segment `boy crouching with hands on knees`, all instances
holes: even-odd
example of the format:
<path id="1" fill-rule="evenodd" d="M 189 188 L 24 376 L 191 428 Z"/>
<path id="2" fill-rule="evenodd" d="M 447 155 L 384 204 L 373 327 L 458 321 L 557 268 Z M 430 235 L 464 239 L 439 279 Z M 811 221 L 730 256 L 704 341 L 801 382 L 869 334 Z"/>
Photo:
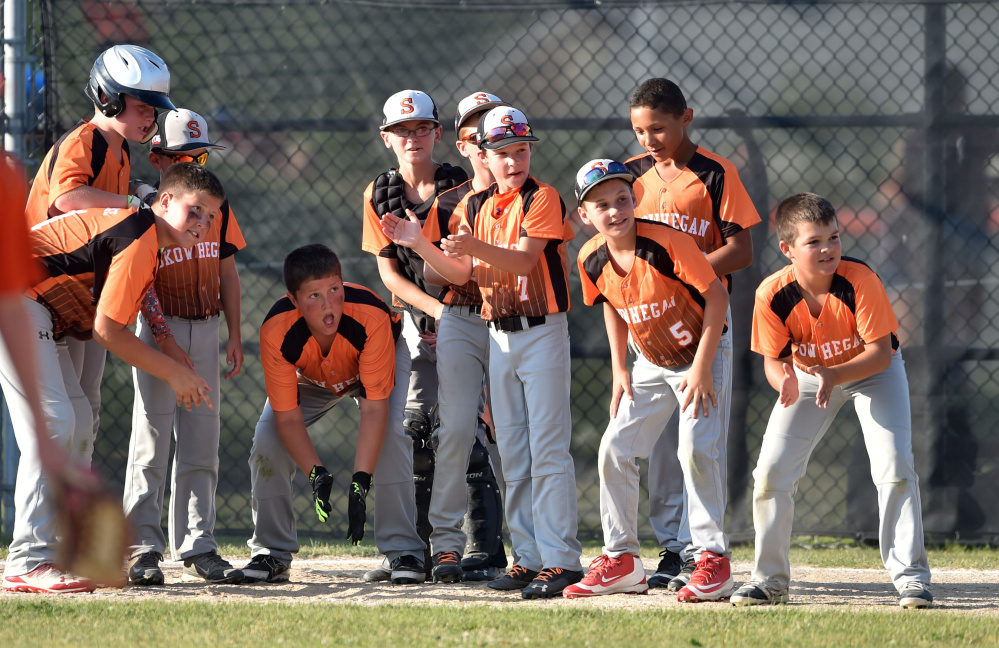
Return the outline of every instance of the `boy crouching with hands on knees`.
<path id="1" fill-rule="evenodd" d="M 911 443 L 911 418 L 908 385 L 896 330 L 898 325 L 880 278 L 862 261 L 842 256 L 836 213 L 829 201 L 810 192 L 787 197 L 777 208 L 776 227 L 781 251 L 792 263 L 766 279 L 756 291 L 751 349 L 763 355 L 767 380 L 779 394 L 764 436 L 754 477 L 755 564 L 750 580 L 730 598 L 735 606 L 787 603 L 790 574 L 789 554 L 795 492 L 810 455 L 844 403 L 853 400 L 870 458 L 872 476 L 878 491 L 881 557 L 892 578 L 904 609 L 931 606 L 930 575 L 924 544 L 920 497 Z"/>
<path id="2" fill-rule="evenodd" d="M 401 335 L 401 319 L 370 289 L 343 281 L 340 261 L 334 252 L 322 244 L 312 244 L 293 250 L 284 260 L 284 278 L 288 292 L 270 310 L 260 330 L 261 358 L 268 397 L 254 434 L 250 457 L 252 510 L 255 532 L 248 542 L 253 558 L 242 570 L 246 582 L 288 582 L 292 555 L 299 550 L 293 506 L 292 482 L 297 466 L 310 478 L 317 516 L 324 523 L 332 511 L 330 500 L 334 480 L 320 460 L 307 429 L 346 397 L 354 397 L 359 404 L 360 418 L 353 474 L 348 491 L 348 539 L 359 544 L 364 534 L 367 493 L 374 480 L 378 509 L 374 529 L 376 545 L 391 563 L 393 584 L 421 583 L 425 579 L 420 559 L 426 546 L 417 534 L 411 439 L 403 432 L 402 419 L 410 369 L 410 356 Z"/>
<path id="3" fill-rule="evenodd" d="M 607 159 L 590 161 L 577 173 L 576 191 L 581 219 L 599 232 L 581 248 L 578 260 L 585 304 L 602 303 L 612 357 L 613 383 L 609 424 L 599 447 L 600 506 L 605 546 L 584 579 L 562 591 L 566 599 L 617 593 L 646 594 L 648 587 L 639 553 L 638 524 L 639 474 L 636 459 L 647 457 L 676 407 L 680 405 L 679 454 L 689 500 L 692 540 L 699 552 L 698 565 L 687 585 L 677 593 L 680 602 L 727 599 L 734 588 L 729 565 L 727 539 L 722 529 L 725 502 L 718 464 L 718 445 L 726 439 L 719 410 L 730 404 L 718 401 L 726 367 L 718 347 L 725 325 L 729 295 L 692 237 L 660 223 L 635 219 L 634 177 L 622 163 Z M 629 332 L 639 353 L 630 375 L 625 365 Z"/>

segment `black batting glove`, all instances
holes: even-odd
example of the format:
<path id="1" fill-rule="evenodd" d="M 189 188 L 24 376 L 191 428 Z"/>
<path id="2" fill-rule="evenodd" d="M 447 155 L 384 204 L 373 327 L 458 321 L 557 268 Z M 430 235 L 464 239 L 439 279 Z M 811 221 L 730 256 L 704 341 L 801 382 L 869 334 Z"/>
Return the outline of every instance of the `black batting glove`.
<path id="1" fill-rule="evenodd" d="M 353 545 L 358 545 L 364 536 L 364 528 L 366 517 L 366 497 L 370 488 L 371 474 L 359 471 L 353 474 L 348 496 L 348 529 L 347 538 Z"/>
<path id="2" fill-rule="evenodd" d="M 333 477 L 323 466 L 313 466 L 309 476 L 314 495 L 316 513 L 321 522 L 326 522 L 332 510 L 332 506 L 329 502 L 333 483 Z"/>

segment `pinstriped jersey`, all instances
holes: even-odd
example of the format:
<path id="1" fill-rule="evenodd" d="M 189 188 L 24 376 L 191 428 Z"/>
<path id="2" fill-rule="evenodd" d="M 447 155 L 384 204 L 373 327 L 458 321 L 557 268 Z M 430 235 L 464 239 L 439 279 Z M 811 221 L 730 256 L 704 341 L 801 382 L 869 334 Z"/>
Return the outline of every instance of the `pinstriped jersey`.
<path id="1" fill-rule="evenodd" d="M 159 267 L 154 286 L 165 315 L 189 318 L 198 318 L 217 315 L 222 308 L 220 292 L 219 268 L 221 259 L 231 256 L 247 245 L 227 200 L 222 205 L 220 211 L 221 216 L 213 219 L 207 236 L 192 248 L 186 250 L 177 246 L 167 247 L 162 250 Z"/>
<path id="2" fill-rule="evenodd" d="M 27 192 L 26 184 L 21 167 L 4 153 L 0 151 L 0 225 L 4 231 L 0 239 L 0 296 L 9 293 L 20 293 L 33 284 L 43 279 L 44 273 L 31 254 L 28 229 L 24 219 L 24 209 Z"/>
<path id="3" fill-rule="evenodd" d="M 472 179 L 439 195 L 426 220 L 423 230 L 424 236 L 437 247 L 441 248 L 440 239 L 450 233 L 457 233 L 462 217 L 462 212 L 456 211 L 459 205 L 468 194 L 472 193 Z M 474 280 L 471 279 L 463 285 L 459 286 L 449 284 L 443 287 L 438 298 L 444 304 L 460 306 L 467 305 L 481 305 L 482 297 Z"/>
<path id="4" fill-rule="evenodd" d="M 401 332 L 401 314 L 391 311 L 384 301 L 373 292 L 360 285 L 344 283 L 344 308 L 330 352 L 324 354 L 302 315 L 287 296 L 279 300 L 268 313 L 260 330 L 261 361 L 264 371 L 266 392 L 273 411 L 291 411 L 299 405 L 298 383 L 309 383 L 328 390 L 339 396 L 354 394 L 366 399 L 377 400 L 388 398 L 395 381 L 395 343 Z"/>
<path id="5" fill-rule="evenodd" d="M 556 189 L 529 176 L 521 188 L 500 194 L 495 183 L 486 191 L 467 195 L 458 208 L 462 220 L 477 238 L 491 245 L 509 249 L 515 248 L 522 237 L 546 239 L 547 243 L 535 268 L 526 276 L 518 276 L 491 266 L 478 259 L 473 259 L 473 280 L 477 283 L 483 302 L 482 319 L 491 320 L 513 316 L 538 316 L 568 311 L 570 307 L 566 243 L 575 236 L 567 221 L 565 207 Z"/>
<path id="6" fill-rule="evenodd" d="M 30 234 L 32 252 L 46 268 L 50 276 L 27 290 L 26 295 L 45 305 L 53 314 L 53 332 L 57 338 L 67 334 L 80 339 L 91 338 L 96 310 L 123 326 L 131 323 L 138 314 L 142 298 L 153 281 L 157 266 L 159 249 L 153 212 L 147 208 L 139 210 L 106 208 L 71 211 L 43 222 L 33 227 Z"/>
<path id="7" fill-rule="evenodd" d="M 628 160 L 625 164 L 637 179 L 634 186 L 637 202 L 635 212 L 637 218 L 664 223 L 693 237 L 703 253 L 710 253 L 722 247 L 726 239 L 762 221 L 739 177 L 736 169 L 730 161 L 698 146 L 696 152 L 677 177 L 669 182 L 663 181 L 656 172 L 654 159 L 647 153 Z M 731 276 L 723 278 L 723 283 L 731 290 Z"/>
<path id="8" fill-rule="evenodd" d="M 702 335 L 705 300 L 702 295 L 716 278 L 711 266 L 691 238 L 663 224 L 636 220 L 637 233 L 634 266 L 623 278 L 612 266 L 605 236 L 597 234 L 582 247 L 578 258 L 584 301 L 587 305 L 608 302 L 627 323 L 631 336 L 646 358 L 655 365 L 665 367 L 682 366 L 692 362 Z"/>
<path id="9" fill-rule="evenodd" d="M 67 192 L 82 186 L 89 186 L 111 193 L 127 195 L 131 169 L 128 142 L 123 142 L 121 151 L 123 160 L 120 164 L 102 134 L 87 120 L 82 120 L 75 127 L 63 135 L 46 154 L 32 184 L 26 210 L 29 227 L 61 213 L 53 206 L 56 199 Z"/>
<path id="10" fill-rule="evenodd" d="M 818 365 L 830 367 L 844 363 L 860 354 L 866 344 L 890 334 L 893 352 L 900 347 L 896 333 L 898 323 L 880 278 L 864 262 L 844 256 L 834 274 L 827 298 L 817 319 L 811 315 L 795 276 L 794 265 L 789 265 L 764 280 L 756 292 L 751 345 L 752 350 L 766 357 L 781 358 L 792 356 L 793 362 L 802 369 Z"/>

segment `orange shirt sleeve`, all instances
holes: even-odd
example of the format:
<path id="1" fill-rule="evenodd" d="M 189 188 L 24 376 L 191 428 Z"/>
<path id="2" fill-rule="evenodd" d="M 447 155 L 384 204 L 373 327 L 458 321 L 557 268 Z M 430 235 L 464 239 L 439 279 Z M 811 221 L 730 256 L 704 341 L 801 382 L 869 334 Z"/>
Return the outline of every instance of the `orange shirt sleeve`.
<path id="1" fill-rule="evenodd" d="M 861 283 L 855 287 L 856 299 L 856 321 L 858 335 L 865 343 L 869 343 L 888 335 L 898 329 L 899 325 L 883 285 L 878 276 L 873 272 L 868 272 Z"/>
<path id="2" fill-rule="evenodd" d="M 273 411 L 290 411 L 299 406 L 298 397 L 298 376 L 296 366 L 288 362 L 281 353 L 281 347 L 286 331 L 285 318 L 279 316 L 270 319 L 262 325 L 260 333 L 260 359 L 264 372 L 266 393 Z"/>
<path id="3" fill-rule="evenodd" d="M 92 132 L 85 136 L 67 137 L 60 148 L 50 175 L 50 184 L 47 207 L 51 209 L 57 198 L 72 190 L 89 184 L 93 156 L 92 147 Z"/>
<path id="4" fill-rule="evenodd" d="M 220 258 L 226 258 L 245 248 L 246 243 L 240 227 L 231 208 L 227 202 L 228 215 L 226 229 L 220 247 Z"/>
<path id="5" fill-rule="evenodd" d="M 548 186 L 537 192 L 529 207 L 528 212 L 524 214 L 521 224 L 522 231 L 527 237 L 541 239 L 566 241 L 571 239 L 573 235 L 566 239 L 567 232 L 561 202 L 556 192 Z"/>
<path id="6" fill-rule="evenodd" d="M 0 237 L 0 294 L 14 293 L 19 294 L 44 278 L 44 272 L 32 255 L 27 225 L 24 215 L 27 196 L 27 190 L 23 172 L 19 164 L 4 154 L 0 152 L 0 227 L 4 233 Z"/>
<path id="7" fill-rule="evenodd" d="M 751 338 L 751 350 L 769 358 L 781 358 L 790 356 L 791 333 L 787 327 L 773 311 L 770 306 L 771 293 L 764 288 L 769 284 L 765 282 L 756 293 Z"/>
<path id="8" fill-rule="evenodd" d="M 390 239 L 385 235 L 380 226 L 380 219 L 376 212 L 372 202 L 373 182 L 365 188 L 363 205 L 362 250 L 378 256 L 395 258 L 394 245 Z"/>
<path id="9" fill-rule="evenodd" d="M 394 386 L 395 376 L 395 341 L 393 336 L 390 317 L 382 311 L 378 312 L 370 316 L 367 325 L 367 340 L 358 360 L 360 379 L 365 391 L 365 398 L 369 400 L 380 400 L 388 398 Z"/>
<path id="10" fill-rule="evenodd" d="M 670 235 L 669 251 L 674 265 L 674 272 L 679 280 L 694 287 L 702 294 L 706 292 L 709 286 L 717 277 L 709 262 L 692 237 L 682 233 L 664 232 Z"/>
<path id="11" fill-rule="evenodd" d="M 585 268 L 586 261 L 596 253 L 599 248 L 603 245 L 603 235 L 597 234 L 586 243 L 577 256 L 577 263 L 580 278 L 583 297 L 585 305 L 590 306 L 595 304 L 599 301 L 604 301 L 602 293 L 598 287 L 591 279 Z"/>
<path id="12" fill-rule="evenodd" d="M 729 161 L 725 159 L 725 181 L 719 211 L 719 215 L 722 222 L 721 231 L 722 235 L 725 239 L 743 229 L 747 229 L 761 222 L 759 214 L 739 176 L 736 167 Z M 728 222 L 738 226 L 738 227 L 725 226 Z"/>
<path id="13" fill-rule="evenodd" d="M 113 257 L 96 309 L 119 324 L 127 325 L 133 322 L 140 310 L 142 300 L 153 282 L 158 262 L 157 246 L 155 228 L 152 229 Z"/>

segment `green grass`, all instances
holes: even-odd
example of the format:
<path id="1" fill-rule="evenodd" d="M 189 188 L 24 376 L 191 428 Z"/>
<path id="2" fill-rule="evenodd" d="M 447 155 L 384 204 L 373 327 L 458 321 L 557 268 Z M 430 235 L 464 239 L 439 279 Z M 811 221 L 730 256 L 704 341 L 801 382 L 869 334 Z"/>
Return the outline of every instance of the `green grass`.
<path id="1" fill-rule="evenodd" d="M 332 605 L 320 603 L 293 604 L 132 602 L 128 603 L 7 599 L 0 601 L 0 611 L 5 625 L 0 633 L 19 646 L 218 645 L 265 646 L 283 645 L 390 646 L 606 646 L 752 646 L 808 648 L 833 645 L 842 648 L 868 646 L 994 646 L 999 644 L 999 619 L 932 611 L 878 611 L 860 610 L 806 611 L 784 606 L 770 609 L 736 609 L 729 606 L 700 606 L 663 613 L 659 611 L 600 610 L 582 605 L 577 609 L 531 606 L 498 608 L 482 605 L 463 607 Z"/>

